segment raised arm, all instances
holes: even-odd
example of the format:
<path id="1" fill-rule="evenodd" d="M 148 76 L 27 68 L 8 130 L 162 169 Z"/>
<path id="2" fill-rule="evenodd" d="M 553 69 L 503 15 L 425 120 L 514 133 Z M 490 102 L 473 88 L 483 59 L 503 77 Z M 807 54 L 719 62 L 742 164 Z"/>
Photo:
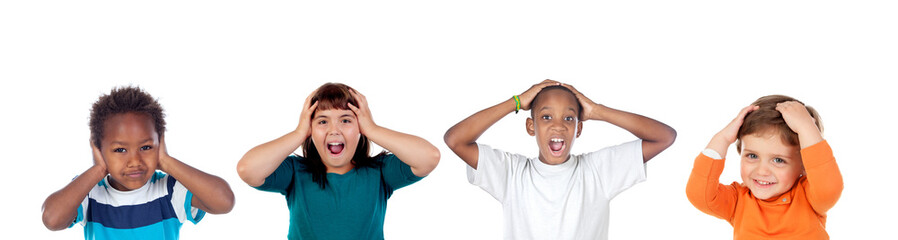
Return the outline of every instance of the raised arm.
<path id="1" fill-rule="evenodd" d="M 714 136 L 706 147 L 716 152 L 719 156 L 708 156 L 702 153 L 695 159 L 694 166 L 689 178 L 686 189 L 687 199 L 698 209 L 704 213 L 724 219 L 729 221 L 733 214 L 732 210 L 735 205 L 737 197 L 737 190 L 732 185 L 724 185 L 719 183 L 719 178 L 724 168 L 726 152 L 730 145 L 736 141 L 737 134 L 741 126 L 746 115 L 750 112 L 758 109 L 758 106 L 749 106 L 742 109 L 737 116 L 722 130 Z"/>
<path id="2" fill-rule="evenodd" d="M 356 100 L 359 106 L 354 106 L 350 103 L 347 103 L 350 110 L 354 112 L 358 120 L 360 132 L 373 142 L 381 146 L 396 155 L 401 161 L 410 166 L 412 171 L 416 176 L 421 177 L 427 176 L 437 165 L 440 159 L 440 152 L 436 147 L 424 139 L 416 136 L 403 133 L 379 126 L 373 121 L 367 101 L 365 96 L 357 92 L 353 89 L 350 89 L 350 93 Z"/>
<path id="3" fill-rule="evenodd" d="M 776 110 L 782 113 L 783 118 L 790 129 L 798 134 L 803 164 L 805 168 L 808 181 L 807 192 L 807 196 L 810 204 L 818 213 L 823 214 L 835 205 L 839 198 L 843 189 L 843 183 L 840 171 L 833 156 L 832 151 L 826 143 L 822 143 L 824 139 L 814 120 L 809 113 L 806 107 L 801 103 L 793 101 L 777 103 Z"/>
<path id="4" fill-rule="evenodd" d="M 594 102 L 578 91 L 573 86 L 565 84 L 577 97 L 583 109 L 581 116 L 581 121 L 592 120 L 604 121 L 612 124 L 630 132 L 642 140 L 642 149 L 644 162 L 648 161 L 667 148 L 672 145 L 676 137 L 676 131 L 672 128 L 665 124 L 650 118 L 636 114 L 611 108 Z"/>
<path id="5" fill-rule="evenodd" d="M 158 168 L 163 171 L 169 174 L 176 179 L 193 194 L 191 201 L 191 205 L 209 213 L 216 214 L 222 214 L 230 212 L 235 203 L 235 197 L 228 183 L 221 178 L 204 172 L 190 166 L 170 156 L 167 151 L 163 136 L 160 140 Z"/>
<path id="6" fill-rule="evenodd" d="M 516 109 L 516 102 L 512 97 L 502 102 L 486 109 L 480 111 L 472 115 L 453 126 L 444 134 L 444 140 L 450 149 L 471 167 L 477 169 L 479 151 L 476 141 L 488 128 L 497 122 L 503 117 Z M 547 79 L 540 83 L 534 85 L 519 96 L 522 110 L 529 110 L 531 102 L 539 91 L 548 86 L 561 84 L 559 82 Z"/>
<path id="7" fill-rule="evenodd" d="M 74 221 L 77 216 L 77 209 L 93 187 L 107 175 L 107 171 L 105 162 L 98 148 L 91 143 L 93 155 L 94 165 L 88 169 L 63 188 L 47 197 L 42 207 L 42 219 L 45 226 L 50 230 L 55 231 L 65 229 Z"/>
<path id="8" fill-rule="evenodd" d="M 311 133 L 311 122 L 312 114 L 317 107 L 318 103 L 311 103 L 311 98 L 315 95 L 315 91 L 306 98 L 303 106 L 299 123 L 296 129 L 274 140 L 264 143 L 253 148 L 244 155 L 238 163 L 237 168 L 238 174 L 242 180 L 252 187 L 257 187 L 262 185 L 267 177 L 273 173 L 284 160 L 291 153 L 300 147 L 305 139 L 309 137 Z"/>

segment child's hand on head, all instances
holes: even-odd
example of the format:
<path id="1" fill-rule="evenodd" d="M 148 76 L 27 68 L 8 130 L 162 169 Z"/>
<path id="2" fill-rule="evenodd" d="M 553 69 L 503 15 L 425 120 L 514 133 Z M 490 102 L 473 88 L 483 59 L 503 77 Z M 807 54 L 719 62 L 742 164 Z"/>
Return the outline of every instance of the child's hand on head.
<path id="1" fill-rule="evenodd" d="M 527 111 L 525 110 L 530 110 L 530 104 L 539 92 L 544 88 L 548 86 L 557 85 L 561 85 L 561 83 L 557 81 L 547 79 L 534 85 L 523 93 L 519 95 L 521 103 L 521 109 Z"/>
<path id="2" fill-rule="evenodd" d="M 744 108 L 738 113 L 737 117 L 732 120 L 729 124 L 712 138 L 712 141 L 708 144 L 707 148 L 711 149 L 719 153 L 722 157 L 726 157 L 726 152 L 729 146 L 735 142 L 740 128 L 747 114 L 759 108 L 759 106 L 752 105 Z"/>
<path id="3" fill-rule="evenodd" d="M 591 100 L 577 90 L 571 85 L 567 84 L 561 84 L 570 90 L 574 93 L 582 108 L 582 111 L 580 115 L 580 121 L 593 120 L 602 120 L 601 116 L 598 115 L 595 110 L 597 109 L 599 105 Z"/>
<path id="4" fill-rule="evenodd" d="M 312 103 L 311 100 L 316 94 L 317 90 L 311 93 L 305 100 L 302 109 L 301 108 L 300 120 L 295 131 L 299 133 L 303 134 L 302 139 L 304 140 L 311 135 L 311 128 L 312 114 L 317 109 L 318 101 Z"/>
<path id="5" fill-rule="evenodd" d="M 101 168 L 104 172 L 108 174 L 106 162 L 102 155 L 102 154 L 99 148 L 91 141 L 91 145 L 94 164 L 94 166 Z"/>
<path id="6" fill-rule="evenodd" d="M 349 89 L 350 93 L 354 99 L 355 99 L 359 106 L 355 106 L 350 103 L 347 104 L 351 111 L 355 113 L 357 118 L 360 133 L 364 135 L 368 135 L 369 131 L 377 126 L 374 122 L 365 96 L 353 89 Z"/>
<path id="7" fill-rule="evenodd" d="M 816 120 L 811 116 L 806 107 L 806 106 L 796 101 L 779 102 L 776 106 L 776 110 L 780 112 L 787 125 L 791 130 L 799 135 L 799 144 L 802 149 L 822 141 L 822 135 L 815 122 Z"/>

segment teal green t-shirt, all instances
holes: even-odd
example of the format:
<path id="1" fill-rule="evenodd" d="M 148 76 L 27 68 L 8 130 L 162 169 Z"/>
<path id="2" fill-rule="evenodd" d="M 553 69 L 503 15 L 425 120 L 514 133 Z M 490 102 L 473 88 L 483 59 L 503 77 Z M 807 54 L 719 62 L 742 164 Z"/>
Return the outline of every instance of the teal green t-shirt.
<path id="1" fill-rule="evenodd" d="M 381 167 L 356 167 L 344 174 L 327 173 L 328 185 L 323 190 L 312 179 L 312 174 L 306 171 L 301 156 L 288 156 L 274 172 L 266 178 L 264 183 L 256 188 L 263 191 L 278 192 L 285 195 L 290 213 L 290 222 L 288 239 L 384 239 L 383 228 L 387 201 L 395 190 L 419 181 L 423 178 L 415 176 L 408 165 L 402 162 L 393 153 L 376 157 L 375 161 L 382 162 Z"/>

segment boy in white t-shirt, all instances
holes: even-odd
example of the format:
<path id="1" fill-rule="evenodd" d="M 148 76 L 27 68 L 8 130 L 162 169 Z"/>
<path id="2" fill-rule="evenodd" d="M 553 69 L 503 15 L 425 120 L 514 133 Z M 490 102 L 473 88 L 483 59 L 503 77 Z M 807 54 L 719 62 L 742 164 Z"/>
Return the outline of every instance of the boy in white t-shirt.
<path id="1" fill-rule="evenodd" d="M 658 121 L 639 115 L 610 108 L 594 102 L 569 85 L 546 79 L 519 95 L 476 113 L 455 125 L 446 132 L 444 139 L 447 144 L 469 167 L 467 173 L 469 182 L 482 188 L 502 203 L 505 220 L 504 233 L 506 239 L 608 239 L 609 201 L 620 192 L 645 179 L 645 163 L 675 142 L 676 133 L 674 129 Z M 539 158 L 532 158 L 491 148 L 476 141 L 488 128 L 510 112 L 532 109 L 530 118 L 526 119 L 526 130 L 531 136 L 535 136 L 539 149 Z M 574 139 L 580 135 L 585 120 L 605 121 L 628 131 L 640 139 L 580 155 L 570 155 Z"/>

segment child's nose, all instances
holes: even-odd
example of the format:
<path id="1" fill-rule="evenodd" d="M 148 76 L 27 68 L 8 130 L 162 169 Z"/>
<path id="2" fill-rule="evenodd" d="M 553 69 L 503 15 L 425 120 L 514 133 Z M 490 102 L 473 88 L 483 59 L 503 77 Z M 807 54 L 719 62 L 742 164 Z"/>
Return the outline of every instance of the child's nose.
<path id="1" fill-rule="evenodd" d="M 771 172 L 768 166 L 762 165 L 760 167 L 759 165 L 757 172 L 759 175 L 766 176 L 771 174 Z"/>
<path id="2" fill-rule="evenodd" d="M 131 168 L 132 167 L 136 167 L 140 166 L 143 162 L 143 158 L 142 154 L 132 153 L 128 155 L 127 163 L 127 167 Z"/>

